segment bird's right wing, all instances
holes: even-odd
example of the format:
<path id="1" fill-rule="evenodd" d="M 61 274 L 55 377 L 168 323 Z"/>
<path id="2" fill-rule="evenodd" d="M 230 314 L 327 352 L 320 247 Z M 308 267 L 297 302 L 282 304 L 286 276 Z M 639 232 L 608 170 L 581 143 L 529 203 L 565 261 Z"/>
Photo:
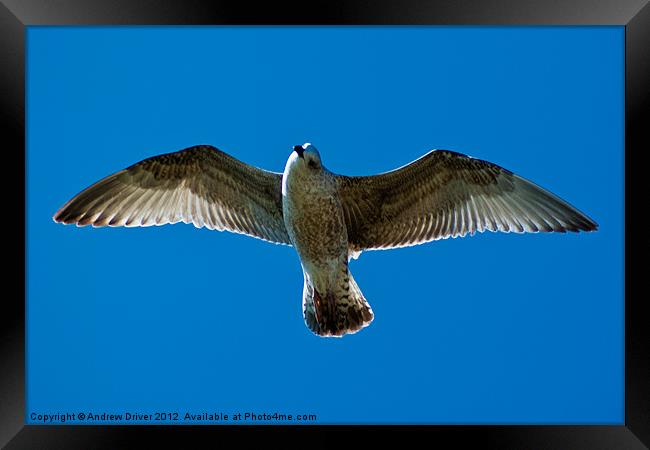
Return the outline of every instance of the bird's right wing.
<path id="1" fill-rule="evenodd" d="M 398 169 L 374 176 L 358 177 L 336 176 L 345 217 L 350 246 L 353 251 L 394 248 L 415 245 L 443 238 L 461 236 L 487 230 L 509 232 L 591 231 L 597 229 L 597 224 L 579 211 L 553 194 L 495 164 L 446 150 L 434 150 L 415 161 Z"/>
<path id="2" fill-rule="evenodd" d="M 148 158 L 97 182 L 68 201 L 54 216 L 54 221 L 69 224 L 103 226 L 121 226 L 132 227 L 171 224 L 179 222 L 192 223 L 197 227 L 235 232 L 281 244 L 291 244 L 283 220 L 281 189 L 281 174 L 267 171 L 248 165 L 211 146 L 199 145 L 176 152 Z"/>

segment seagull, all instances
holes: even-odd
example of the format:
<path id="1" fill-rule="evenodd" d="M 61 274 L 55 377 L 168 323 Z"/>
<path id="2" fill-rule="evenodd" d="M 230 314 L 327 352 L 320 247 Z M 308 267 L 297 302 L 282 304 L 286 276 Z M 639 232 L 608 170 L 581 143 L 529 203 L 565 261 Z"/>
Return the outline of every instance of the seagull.
<path id="1" fill-rule="evenodd" d="M 176 152 L 150 157 L 98 181 L 69 200 L 53 216 L 54 222 L 79 226 L 142 227 L 183 222 L 197 227 L 243 234 L 274 243 L 293 246 L 298 254 L 304 275 L 302 306 L 305 323 L 314 334 L 325 337 L 339 337 L 357 332 L 371 323 L 374 317 L 373 311 L 350 272 L 349 261 L 365 250 L 391 249 L 490 231 L 523 233 L 596 231 L 598 226 L 593 220 L 550 192 L 498 165 L 449 150 L 432 150 L 414 161 L 394 170 L 371 176 L 344 176 L 333 173 L 323 165 L 319 151 L 310 142 L 293 147 L 282 174 L 251 166 L 210 145 L 197 145 Z"/>

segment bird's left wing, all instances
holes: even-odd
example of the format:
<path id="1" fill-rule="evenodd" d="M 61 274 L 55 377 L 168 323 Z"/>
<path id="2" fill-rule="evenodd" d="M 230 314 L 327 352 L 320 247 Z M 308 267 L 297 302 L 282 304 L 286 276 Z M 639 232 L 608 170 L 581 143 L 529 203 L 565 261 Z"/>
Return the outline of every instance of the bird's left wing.
<path id="1" fill-rule="evenodd" d="M 398 169 L 378 175 L 362 177 L 337 176 L 337 180 L 351 249 L 355 252 L 367 249 L 384 249 L 416 245 L 434 240 L 486 231 L 541 232 L 591 231 L 597 228 L 596 223 L 557 196 L 495 164 L 446 150 L 434 150 L 415 161 Z"/>
<path id="2" fill-rule="evenodd" d="M 277 243 L 291 245 L 283 220 L 281 189 L 281 174 L 267 171 L 248 165 L 211 146 L 199 145 L 176 152 L 148 158 L 101 180 L 86 189 L 67 202 L 53 217 L 55 221 L 67 224 L 102 226 L 124 226 L 129 227 L 171 224 L 179 222 L 192 223 L 197 227 L 235 232 Z"/>

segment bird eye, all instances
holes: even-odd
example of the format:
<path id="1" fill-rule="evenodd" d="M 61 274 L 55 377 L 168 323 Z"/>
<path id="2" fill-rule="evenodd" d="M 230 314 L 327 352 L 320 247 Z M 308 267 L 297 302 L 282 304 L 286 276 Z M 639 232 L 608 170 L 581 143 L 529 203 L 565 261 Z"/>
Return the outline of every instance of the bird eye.
<path id="1" fill-rule="evenodd" d="M 316 169 L 318 166 L 315 160 L 311 159 L 308 162 L 308 166 L 313 169 Z"/>

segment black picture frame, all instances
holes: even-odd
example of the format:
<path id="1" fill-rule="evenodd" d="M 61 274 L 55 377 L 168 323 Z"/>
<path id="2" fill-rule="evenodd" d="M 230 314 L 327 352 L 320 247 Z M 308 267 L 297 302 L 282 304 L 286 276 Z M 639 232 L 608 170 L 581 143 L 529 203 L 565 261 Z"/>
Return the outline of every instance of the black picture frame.
<path id="1" fill-rule="evenodd" d="M 18 185 L 25 187 L 25 27 L 32 25 L 125 25 L 262 24 L 393 25 L 404 24 L 459 25 L 625 25 L 625 398 L 625 423 L 619 426 L 586 425 L 466 426 L 421 426 L 416 431 L 430 434 L 429 440 L 453 439 L 455 448 L 469 442 L 480 443 L 480 448 L 518 449 L 527 448 L 643 449 L 650 446 L 650 340 L 647 330 L 644 303 L 649 298 L 647 284 L 641 284 L 645 265 L 637 263 L 648 249 L 648 238 L 642 239 L 643 189 L 640 182 L 641 157 L 650 147 L 646 117 L 650 98 L 650 9 L 647 0 L 565 0 L 561 2 L 526 0 L 425 1 L 421 0 L 321 2 L 282 5 L 270 2 L 253 6 L 243 1 L 149 0 L 4 0 L 0 5 L 0 92 L 4 170 L 12 176 L 3 177 L 4 211 L 13 215 L 20 211 L 24 220 L 4 220 L 10 226 L 4 241 L 18 244 L 20 235 L 24 244 L 22 250 L 16 247 L 5 272 L 10 290 L 5 289 L 1 316 L 0 413 L 0 444 L 9 448 L 128 448 L 139 438 L 169 441 L 170 436 L 184 440 L 197 435 L 215 445 L 213 434 L 232 433 L 240 446 L 245 446 L 255 431 L 284 440 L 289 429 L 304 443 L 314 440 L 314 431 L 319 433 L 318 442 L 336 444 L 340 441 L 322 426 L 178 426 L 47 426 L 25 425 L 25 307 L 26 247 L 38 243 L 25 241 L 25 195 L 17 195 Z M 383 426 L 410 441 L 414 426 Z M 363 429 L 358 443 L 364 443 L 370 434 Z"/>

